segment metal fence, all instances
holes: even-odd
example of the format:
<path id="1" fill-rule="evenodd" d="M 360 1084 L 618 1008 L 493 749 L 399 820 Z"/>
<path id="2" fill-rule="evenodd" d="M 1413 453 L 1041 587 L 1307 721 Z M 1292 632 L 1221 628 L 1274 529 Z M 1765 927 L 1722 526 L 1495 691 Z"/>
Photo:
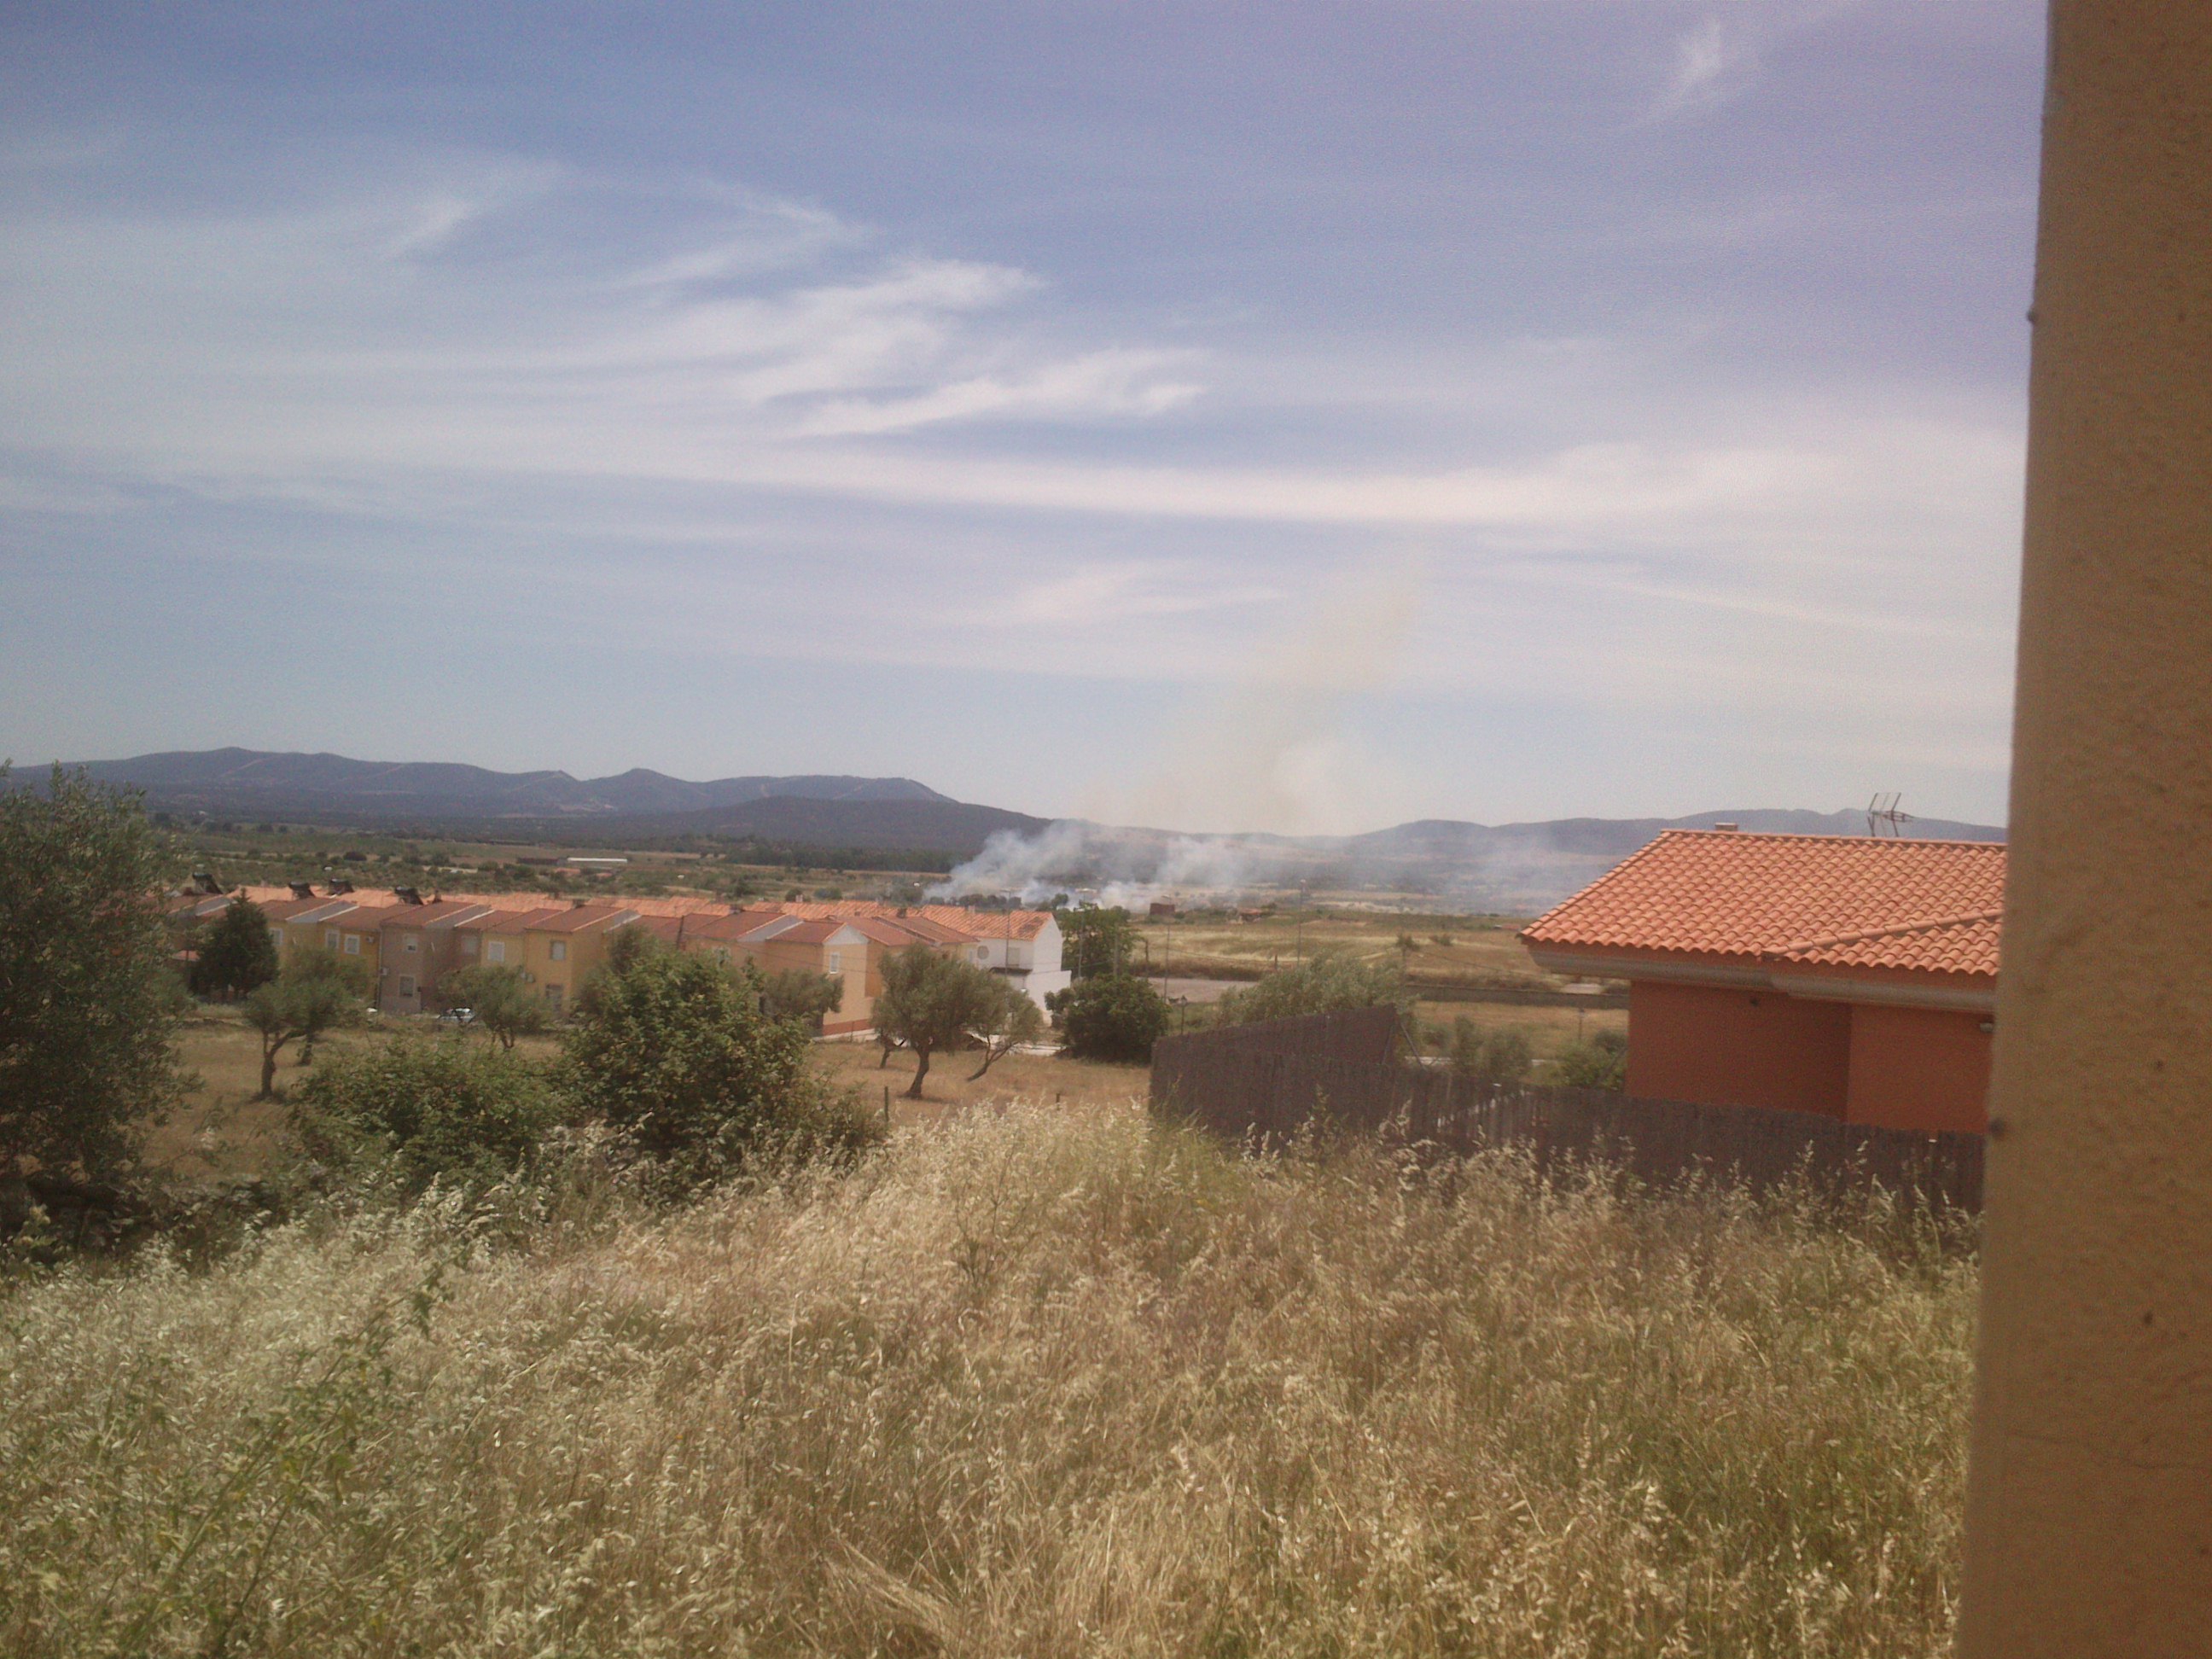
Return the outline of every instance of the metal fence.
<path id="1" fill-rule="evenodd" d="M 1604 1160 L 1656 1185 L 1700 1174 L 1763 1188 L 1802 1176 L 1826 1189 L 1871 1184 L 1976 1212 L 1982 1202 L 1983 1137 L 1972 1133 L 1899 1131 L 1791 1111 L 1636 1098 L 1603 1091 L 1532 1086 L 1498 1090 L 1395 1057 L 1400 1024 L 1393 1010 L 1376 1009 L 1270 1022 L 1163 1039 L 1155 1048 L 1150 1088 L 1154 1110 L 1192 1121 L 1229 1139 L 1279 1146 L 1309 1127 L 1361 1131 L 1396 1141 L 1465 1152 L 1492 1146 L 1522 1146 L 1547 1169 L 1565 1162 Z"/>

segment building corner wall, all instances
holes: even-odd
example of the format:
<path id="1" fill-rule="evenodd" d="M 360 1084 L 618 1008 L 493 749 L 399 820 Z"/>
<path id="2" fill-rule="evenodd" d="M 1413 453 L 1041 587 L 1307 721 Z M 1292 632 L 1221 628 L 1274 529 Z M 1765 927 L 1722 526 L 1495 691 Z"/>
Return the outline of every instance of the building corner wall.
<path id="1" fill-rule="evenodd" d="M 1969 1659 L 2156 1659 L 2212 1654 L 2212 974 L 2205 963 L 2212 923 L 2212 6 L 2204 0 L 2058 0 L 2054 7 L 2039 244 L 2008 886 L 1991 1107 L 1980 1349 L 1972 1433 L 1960 1651 Z"/>

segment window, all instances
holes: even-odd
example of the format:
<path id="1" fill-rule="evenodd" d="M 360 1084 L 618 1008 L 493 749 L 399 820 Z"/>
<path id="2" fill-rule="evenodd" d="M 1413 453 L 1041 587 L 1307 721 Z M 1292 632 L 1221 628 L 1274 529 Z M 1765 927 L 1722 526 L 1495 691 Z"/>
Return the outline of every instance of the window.
<path id="1" fill-rule="evenodd" d="M 506 940 L 492 939 L 487 942 L 485 948 L 485 957 L 489 963 L 503 963 L 506 960 Z"/>
<path id="2" fill-rule="evenodd" d="M 403 936 L 404 951 L 410 953 L 415 952 L 418 947 L 418 935 L 409 933 Z"/>
<path id="3" fill-rule="evenodd" d="M 567 944 L 565 940 L 556 939 L 550 942 L 549 948 L 549 958 L 556 962 L 567 960 Z"/>
<path id="4" fill-rule="evenodd" d="M 343 954 L 358 956 L 361 952 L 361 935 L 353 933 L 349 933 L 344 936 Z"/>
<path id="5" fill-rule="evenodd" d="M 269 930 L 272 945 L 281 952 L 285 942 L 283 930 L 280 927 L 273 927 Z"/>
<path id="6" fill-rule="evenodd" d="M 544 1000 L 550 1011 L 557 1015 L 561 1011 L 562 1002 L 563 987 L 558 984 L 548 984 L 544 988 Z"/>
<path id="7" fill-rule="evenodd" d="M 334 927 L 325 930 L 324 941 L 324 949 L 336 953 L 340 948 L 341 941 L 341 931 Z"/>
<path id="8" fill-rule="evenodd" d="M 975 951 L 974 958 L 977 964 L 987 964 L 988 961 L 988 947 L 978 946 Z"/>
<path id="9" fill-rule="evenodd" d="M 841 952 L 832 951 L 828 954 L 828 971 L 833 975 L 842 973 Z"/>
<path id="10" fill-rule="evenodd" d="M 476 935 L 470 933 L 465 933 L 459 936 L 459 945 L 461 955 L 467 957 L 474 957 L 478 953 L 479 942 Z"/>
<path id="11" fill-rule="evenodd" d="M 398 977 L 398 995 L 410 998 L 415 994 L 416 982 L 414 976 L 402 974 Z"/>

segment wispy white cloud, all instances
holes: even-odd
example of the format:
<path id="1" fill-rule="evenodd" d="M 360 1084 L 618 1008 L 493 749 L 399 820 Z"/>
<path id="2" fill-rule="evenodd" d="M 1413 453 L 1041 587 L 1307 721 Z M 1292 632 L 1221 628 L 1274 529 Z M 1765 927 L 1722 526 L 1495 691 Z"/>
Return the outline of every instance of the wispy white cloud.
<path id="1" fill-rule="evenodd" d="M 1706 17 L 1675 40 L 1672 70 L 1656 103 L 1656 112 L 1662 117 L 1681 116 L 1708 108 L 1719 102 L 1730 88 L 1747 79 L 1753 68 L 1746 43 L 1733 37 L 1717 15 Z"/>

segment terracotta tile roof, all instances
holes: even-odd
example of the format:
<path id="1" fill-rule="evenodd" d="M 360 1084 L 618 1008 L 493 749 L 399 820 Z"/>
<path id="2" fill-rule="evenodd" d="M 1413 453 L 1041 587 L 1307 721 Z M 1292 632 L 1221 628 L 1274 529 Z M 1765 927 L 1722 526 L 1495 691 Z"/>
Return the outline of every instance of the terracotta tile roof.
<path id="1" fill-rule="evenodd" d="M 362 905 L 325 919 L 348 931 L 376 931 L 383 921 L 398 915 L 402 909 L 415 908 L 398 905 Z"/>
<path id="2" fill-rule="evenodd" d="M 287 899 L 263 903 L 260 907 L 272 921 L 306 921 L 325 919 L 334 919 L 356 907 L 352 900 L 346 897 L 318 896 L 306 899 Z"/>
<path id="3" fill-rule="evenodd" d="M 921 907 L 918 913 L 930 920 L 957 927 L 980 939 L 1003 939 L 1010 930 L 1016 940 L 1032 941 L 1053 917 L 1051 911 L 1018 909 L 1009 912 L 982 911 L 961 907 L 931 905 Z"/>
<path id="4" fill-rule="evenodd" d="M 469 917 L 457 924 L 456 931 L 487 933 L 520 933 L 538 921 L 560 913 L 557 908 L 546 907 L 526 910 L 495 909 Z"/>
<path id="5" fill-rule="evenodd" d="M 1563 953 L 1737 963 L 1784 963 L 1802 970 L 1849 969 L 1994 976 L 2007 854 L 2002 844 L 1669 830 L 1522 931 L 1531 948 Z"/>
<path id="6" fill-rule="evenodd" d="M 1801 943 L 1768 955 L 1775 963 L 1817 967 L 1860 968 L 1911 972 L 1995 976 L 2002 913 L 1997 908 L 1975 914 Z"/>
<path id="7" fill-rule="evenodd" d="M 527 925 L 529 931 L 570 933 L 635 921 L 637 913 L 624 907 L 586 905 L 545 912 Z"/>
<path id="8" fill-rule="evenodd" d="M 873 942 L 895 950 L 908 948 L 915 945 L 954 945 L 965 948 L 973 946 L 974 937 L 910 914 L 905 917 L 845 917 L 844 925 L 851 927 Z"/>
<path id="9" fill-rule="evenodd" d="M 449 927 L 482 913 L 489 908 L 479 903 L 453 899 L 441 899 L 420 905 L 398 904 L 384 916 L 384 925 L 416 926 L 428 929 Z"/>

